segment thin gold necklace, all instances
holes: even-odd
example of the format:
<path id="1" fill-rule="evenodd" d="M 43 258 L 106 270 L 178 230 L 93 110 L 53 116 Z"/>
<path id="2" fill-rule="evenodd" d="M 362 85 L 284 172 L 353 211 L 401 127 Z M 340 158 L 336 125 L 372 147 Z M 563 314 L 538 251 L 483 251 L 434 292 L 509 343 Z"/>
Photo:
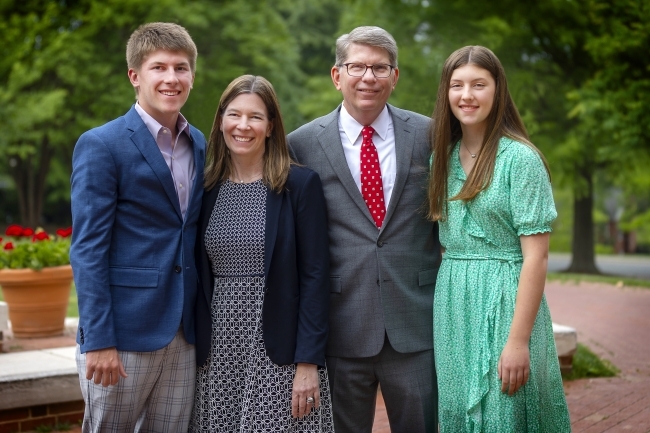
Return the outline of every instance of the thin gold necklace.
<path id="1" fill-rule="evenodd" d="M 472 158 L 476 158 L 477 154 L 476 153 L 472 153 L 462 139 L 461 140 L 461 144 L 465 147 L 467 151 L 471 156 Z"/>

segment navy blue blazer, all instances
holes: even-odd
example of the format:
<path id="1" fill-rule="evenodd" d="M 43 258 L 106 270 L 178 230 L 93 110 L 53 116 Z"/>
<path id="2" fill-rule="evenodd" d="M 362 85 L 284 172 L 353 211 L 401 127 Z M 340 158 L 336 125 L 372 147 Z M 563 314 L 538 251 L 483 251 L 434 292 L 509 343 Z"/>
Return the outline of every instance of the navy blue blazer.
<path id="1" fill-rule="evenodd" d="M 329 256 L 326 208 L 320 179 L 316 173 L 304 167 L 292 166 L 283 192 L 279 194 L 268 189 L 266 204 L 265 247 L 264 263 L 265 279 L 265 293 L 263 307 L 263 337 L 267 355 L 275 364 L 282 365 L 302 362 L 325 366 L 325 350 L 328 332 L 329 292 Z M 210 261 L 205 250 L 204 235 L 220 189 L 219 185 L 204 193 L 196 245 L 197 267 L 200 283 L 200 294 L 197 298 L 196 309 L 196 337 L 197 365 L 202 366 L 207 360 L 211 344 L 212 323 L 211 306 L 214 282 Z"/>
<path id="2" fill-rule="evenodd" d="M 182 320 L 186 341 L 194 343 L 194 307 L 197 291 L 194 247 L 203 188 L 203 170 L 205 158 L 205 137 L 196 129 L 190 126 L 195 168 L 195 179 L 185 220 L 182 216 L 171 173 L 152 135 L 133 106 L 125 115 L 83 134 L 75 146 L 72 165 L 71 192 L 73 231 L 70 255 L 79 303 L 79 323 L 77 339 L 82 352 L 112 347 L 125 351 L 153 351 L 165 347 L 175 337 Z"/>

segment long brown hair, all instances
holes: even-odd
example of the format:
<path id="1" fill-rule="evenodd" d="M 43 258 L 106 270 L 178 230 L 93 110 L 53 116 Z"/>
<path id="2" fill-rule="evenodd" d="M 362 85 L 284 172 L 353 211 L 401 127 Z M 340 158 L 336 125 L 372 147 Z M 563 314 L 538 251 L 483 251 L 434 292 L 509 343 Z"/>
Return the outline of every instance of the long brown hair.
<path id="1" fill-rule="evenodd" d="M 218 183 L 224 181 L 231 175 L 233 168 L 230 156 L 223 133 L 220 128 L 224 112 L 230 103 L 238 96 L 242 94 L 256 94 L 261 98 L 265 105 L 272 127 L 270 137 L 266 138 L 263 160 L 263 181 L 268 187 L 277 192 L 281 192 L 285 186 L 291 163 L 289 151 L 277 96 L 270 82 L 261 76 L 244 75 L 235 79 L 230 83 L 221 96 L 208 142 L 204 183 L 206 190 L 210 190 Z"/>
<path id="2" fill-rule="evenodd" d="M 487 48 L 480 46 L 467 46 L 453 52 L 447 59 L 444 64 L 431 124 L 430 133 L 433 161 L 428 191 L 429 207 L 428 218 L 435 221 L 447 219 L 447 200 L 457 200 L 470 201 L 479 193 L 489 187 L 492 180 L 499 140 L 504 136 L 526 144 L 538 152 L 550 176 L 548 165 L 543 155 L 529 140 L 527 132 L 508 89 L 505 71 L 495 54 Z M 451 78 L 454 70 L 466 65 L 475 65 L 490 72 L 496 84 L 493 106 L 487 118 L 487 124 L 481 148 L 478 153 L 476 163 L 458 194 L 448 199 L 448 182 L 450 155 L 454 146 L 462 137 L 461 123 L 452 113 L 449 100 L 449 91 Z"/>

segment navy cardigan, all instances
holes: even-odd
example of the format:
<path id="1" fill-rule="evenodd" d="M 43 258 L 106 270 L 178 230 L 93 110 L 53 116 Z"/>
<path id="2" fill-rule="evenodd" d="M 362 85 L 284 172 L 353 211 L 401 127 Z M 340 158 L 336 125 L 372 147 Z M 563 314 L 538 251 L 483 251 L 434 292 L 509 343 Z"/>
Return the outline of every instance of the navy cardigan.
<path id="1" fill-rule="evenodd" d="M 263 307 L 263 337 L 267 355 L 275 364 L 284 365 L 301 362 L 324 366 L 328 329 L 329 295 L 329 251 L 325 200 L 320 179 L 315 172 L 304 167 L 292 166 L 284 190 L 280 194 L 267 189 L 264 263 L 265 279 L 265 293 Z M 209 191 L 205 191 L 198 223 L 198 232 L 196 244 L 196 256 L 199 285 L 195 313 L 197 365 L 202 366 L 207 360 L 210 351 L 212 327 L 211 303 L 214 283 L 210 262 L 205 249 L 204 235 L 218 195 L 220 184 Z"/>

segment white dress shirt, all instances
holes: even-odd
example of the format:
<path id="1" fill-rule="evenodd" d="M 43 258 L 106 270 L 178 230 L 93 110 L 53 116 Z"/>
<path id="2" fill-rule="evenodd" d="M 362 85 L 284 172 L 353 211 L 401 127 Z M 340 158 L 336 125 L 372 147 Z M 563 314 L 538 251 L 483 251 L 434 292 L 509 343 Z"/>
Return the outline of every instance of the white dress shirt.
<path id="1" fill-rule="evenodd" d="M 386 106 L 371 125 L 375 131 L 372 140 L 377 150 L 381 171 L 385 205 L 387 210 L 396 176 L 396 158 L 394 129 L 392 119 Z M 339 120 L 339 129 L 341 140 L 348 166 L 357 187 L 361 193 L 360 156 L 362 140 L 361 132 L 364 126 L 355 120 L 347 111 L 344 105 L 341 105 Z"/>

